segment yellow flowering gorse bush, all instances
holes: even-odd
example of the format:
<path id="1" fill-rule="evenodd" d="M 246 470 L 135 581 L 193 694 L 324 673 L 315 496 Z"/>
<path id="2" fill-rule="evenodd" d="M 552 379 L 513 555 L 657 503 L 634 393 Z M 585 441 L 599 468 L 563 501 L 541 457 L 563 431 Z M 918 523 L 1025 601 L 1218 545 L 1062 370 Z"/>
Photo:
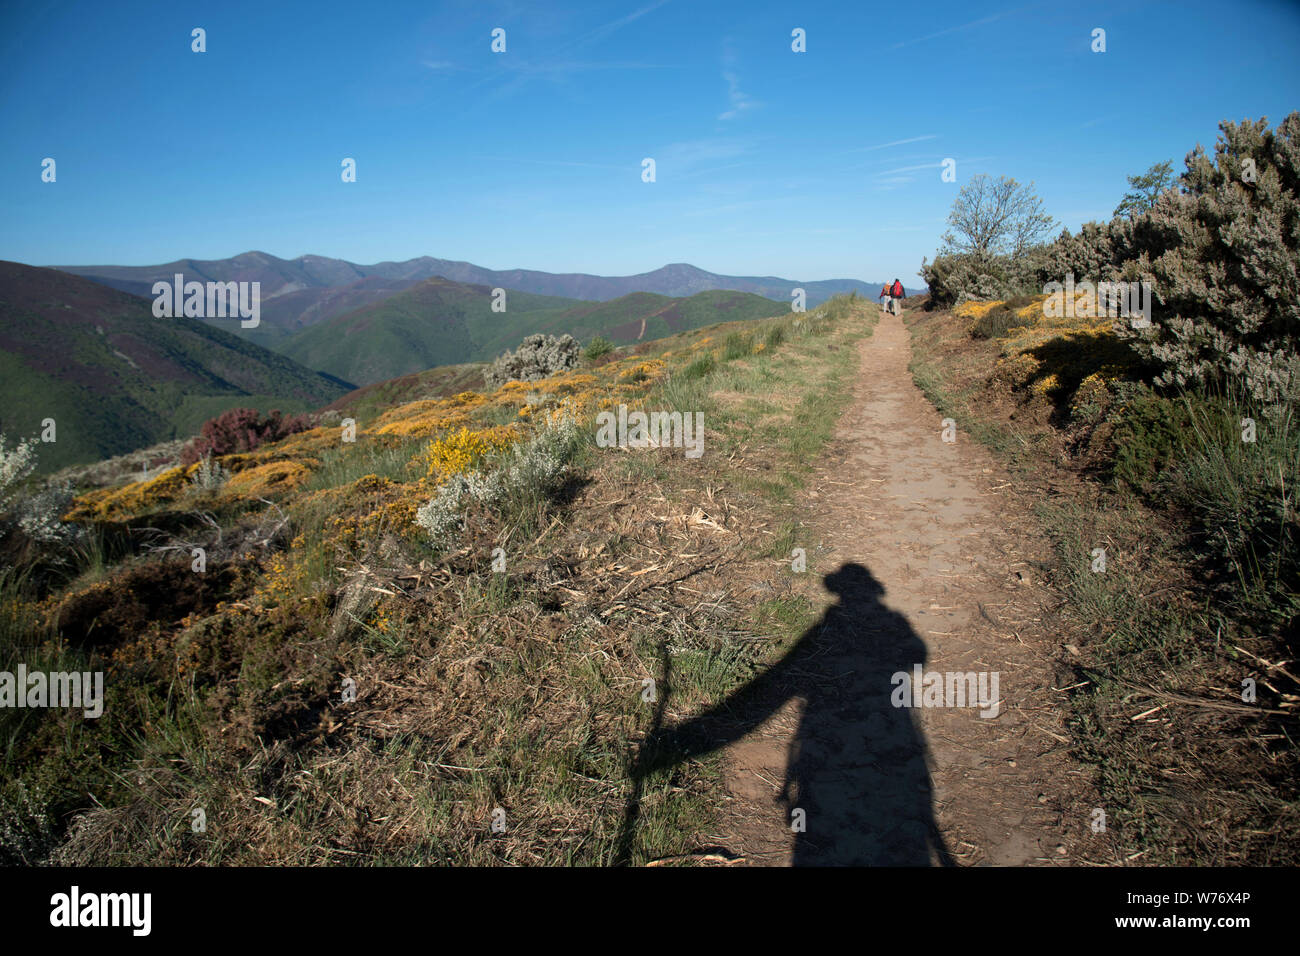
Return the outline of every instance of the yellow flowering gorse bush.
<path id="1" fill-rule="evenodd" d="M 1033 302 L 1015 311 L 1025 323 L 1023 327 L 1014 328 L 1001 341 L 1001 354 L 992 377 L 1018 389 L 1026 389 L 1035 396 L 1047 397 L 1062 388 L 1065 381 L 1078 382 L 1071 407 L 1098 401 L 1107 392 L 1107 385 L 1123 377 L 1132 367 L 1133 356 L 1113 332 L 1114 319 L 1104 315 L 1080 315 L 1087 303 L 1083 295 L 1077 296 L 1074 309 L 1061 311 L 1071 314 L 1047 316 L 1044 309 L 1048 296 L 1036 296 Z M 977 320 L 1002 303 L 969 301 L 952 310 L 956 315 Z"/>
<path id="2" fill-rule="evenodd" d="M 441 438 L 430 442 L 421 456 L 425 477 L 434 482 L 440 482 L 451 476 L 467 472 L 490 453 L 506 448 L 518 441 L 520 437 L 520 430 L 513 426 L 496 426 L 476 431 L 464 427 Z"/>

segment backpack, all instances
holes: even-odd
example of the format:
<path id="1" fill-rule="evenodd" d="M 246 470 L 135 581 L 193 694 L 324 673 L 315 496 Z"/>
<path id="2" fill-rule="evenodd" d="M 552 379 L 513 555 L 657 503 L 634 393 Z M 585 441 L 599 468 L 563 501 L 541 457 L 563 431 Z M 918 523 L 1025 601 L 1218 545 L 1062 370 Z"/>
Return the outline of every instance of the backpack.
<path id="1" fill-rule="evenodd" d="M 890 293 L 895 297 L 900 298 L 904 297 L 904 290 L 899 280 L 895 280 Z"/>

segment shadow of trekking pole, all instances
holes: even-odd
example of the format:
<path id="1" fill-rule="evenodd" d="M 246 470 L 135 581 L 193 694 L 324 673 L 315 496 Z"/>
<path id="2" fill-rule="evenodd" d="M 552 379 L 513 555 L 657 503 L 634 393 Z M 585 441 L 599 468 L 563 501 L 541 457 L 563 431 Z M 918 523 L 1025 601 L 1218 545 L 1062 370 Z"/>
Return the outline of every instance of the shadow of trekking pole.
<path id="1" fill-rule="evenodd" d="M 634 756 L 629 750 L 628 763 L 632 786 L 625 809 L 619 836 L 615 846 L 614 865 L 627 867 L 631 863 L 645 779 L 648 773 L 642 768 L 645 751 L 644 743 Z M 651 723 L 646 740 L 658 740 L 663 732 L 663 724 L 667 701 L 671 692 L 672 663 L 666 640 L 661 640 L 658 647 L 662 676 L 655 686 L 655 705 Z"/>

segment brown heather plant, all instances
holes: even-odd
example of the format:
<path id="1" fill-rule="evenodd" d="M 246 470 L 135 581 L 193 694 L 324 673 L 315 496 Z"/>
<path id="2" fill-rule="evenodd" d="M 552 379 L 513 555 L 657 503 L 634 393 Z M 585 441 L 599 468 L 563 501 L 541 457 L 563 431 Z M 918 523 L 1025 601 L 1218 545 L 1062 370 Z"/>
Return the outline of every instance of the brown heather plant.
<path id="1" fill-rule="evenodd" d="M 255 408 L 236 408 L 223 413 L 204 423 L 200 434 L 182 452 L 181 465 L 187 467 L 207 458 L 254 450 L 262 445 L 277 441 L 295 433 L 306 430 L 310 426 L 306 416 L 283 417 L 278 409 L 263 418 Z"/>

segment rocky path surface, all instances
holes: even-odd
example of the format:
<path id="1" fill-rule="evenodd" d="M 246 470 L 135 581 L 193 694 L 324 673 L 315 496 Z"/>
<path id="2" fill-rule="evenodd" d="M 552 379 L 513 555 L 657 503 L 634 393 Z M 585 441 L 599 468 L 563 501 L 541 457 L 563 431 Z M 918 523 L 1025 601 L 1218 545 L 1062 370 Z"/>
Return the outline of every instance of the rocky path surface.
<path id="1" fill-rule="evenodd" d="M 1062 692 L 1053 688 L 1051 656 L 1059 640 L 1044 623 L 1051 594 L 1040 585 L 1038 564 L 1048 553 L 1010 479 L 987 451 L 959 429 L 945 442 L 943 419 L 912 382 L 910 334 L 899 317 L 885 314 L 870 337 L 863 340 L 853 399 L 809 493 L 811 519 L 801 533 L 808 551 L 808 595 L 828 605 L 821 619 L 735 703 L 754 729 L 727 749 L 729 812 L 722 840 L 752 865 L 1038 865 L 1068 863 L 1087 825 L 1077 805 L 1086 778 L 1067 756 Z M 920 666 L 915 706 L 895 706 L 903 692 L 899 674 L 914 675 Z M 944 685 L 925 696 L 927 675 L 939 675 Z"/>

